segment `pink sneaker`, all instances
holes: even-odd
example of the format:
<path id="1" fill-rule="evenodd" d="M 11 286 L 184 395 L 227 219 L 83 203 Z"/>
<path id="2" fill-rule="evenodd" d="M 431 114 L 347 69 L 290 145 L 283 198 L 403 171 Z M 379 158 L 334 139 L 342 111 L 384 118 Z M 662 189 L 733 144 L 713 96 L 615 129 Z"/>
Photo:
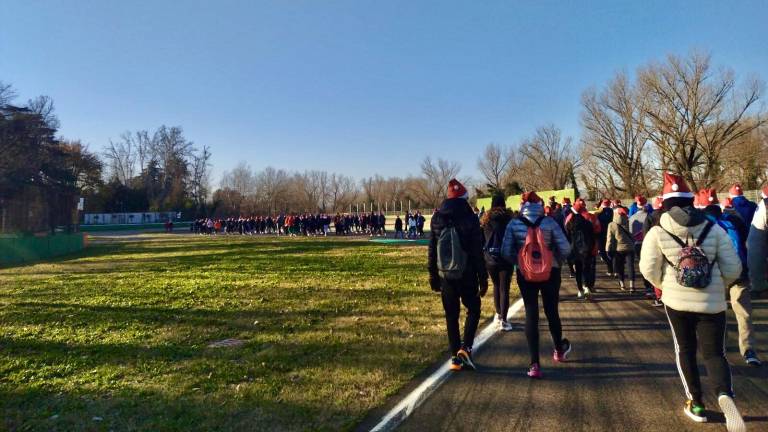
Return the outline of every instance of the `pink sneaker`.
<path id="1" fill-rule="evenodd" d="M 527 373 L 528 376 L 532 378 L 538 379 L 542 378 L 542 374 L 538 363 L 533 363 L 530 367 Z"/>
<path id="2" fill-rule="evenodd" d="M 562 342 L 562 350 L 555 349 L 553 353 L 553 360 L 556 362 L 565 362 L 569 353 L 571 352 L 572 346 L 569 340 L 563 337 Z"/>

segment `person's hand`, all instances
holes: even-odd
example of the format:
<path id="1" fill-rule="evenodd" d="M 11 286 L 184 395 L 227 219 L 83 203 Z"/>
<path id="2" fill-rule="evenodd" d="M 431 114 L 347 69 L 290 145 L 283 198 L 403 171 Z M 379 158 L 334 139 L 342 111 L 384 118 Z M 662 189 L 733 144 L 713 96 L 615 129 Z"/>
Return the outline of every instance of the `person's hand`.
<path id="1" fill-rule="evenodd" d="M 441 286 L 439 277 L 433 276 L 431 276 L 429 280 L 430 287 L 433 291 L 437 292 L 441 292 Z"/>
<path id="2" fill-rule="evenodd" d="M 488 280 L 485 278 L 481 278 L 479 282 L 479 295 L 480 297 L 484 297 L 488 290 Z"/>

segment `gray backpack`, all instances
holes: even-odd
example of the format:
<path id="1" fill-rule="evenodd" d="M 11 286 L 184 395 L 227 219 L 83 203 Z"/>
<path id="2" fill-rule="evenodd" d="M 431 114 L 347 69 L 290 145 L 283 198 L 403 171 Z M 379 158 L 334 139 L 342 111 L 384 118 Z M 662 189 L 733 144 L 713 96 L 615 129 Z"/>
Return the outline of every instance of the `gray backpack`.
<path id="1" fill-rule="evenodd" d="M 437 245 L 437 265 L 440 277 L 449 280 L 454 280 L 461 279 L 466 268 L 467 259 L 467 255 L 462 246 L 459 233 L 452 223 L 449 223 L 441 232 L 438 238 Z"/>

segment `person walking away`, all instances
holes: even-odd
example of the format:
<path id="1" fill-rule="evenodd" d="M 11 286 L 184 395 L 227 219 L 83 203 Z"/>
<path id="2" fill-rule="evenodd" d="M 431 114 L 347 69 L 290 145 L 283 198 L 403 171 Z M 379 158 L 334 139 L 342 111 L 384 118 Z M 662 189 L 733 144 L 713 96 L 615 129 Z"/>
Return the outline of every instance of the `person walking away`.
<path id="1" fill-rule="evenodd" d="M 411 217 L 409 221 L 409 238 L 413 239 L 417 238 L 417 221 L 415 218 Z"/>
<path id="2" fill-rule="evenodd" d="M 539 315 L 538 298 L 540 292 L 554 347 L 553 358 L 556 362 L 565 361 L 572 349 L 570 341 L 562 336 L 562 327 L 558 309 L 561 280 L 561 266 L 570 253 L 570 246 L 562 230 L 553 219 L 544 216 L 543 202 L 535 192 L 528 192 L 522 195 L 521 216 L 511 220 L 507 227 L 502 247 L 502 255 L 508 262 L 517 263 L 517 281 L 524 303 L 526 315 L 525 331 L 530 353 L 530 364 L 527 375 L 532 378 L 542 378 L 539 350 Z"/>
<path id="3" fill-rule="evenodd" d="M 607 268 L 607 274 L 609 277 L 613 277 L 613 266 L 611 257 L 607 252 L 605 248 L 607 236 L 607 228 L 613 219 L 613 211 L 611 208 L 611 200 L 605 199 L 601 201 L 598 211 L 594 214 L 597 216 L 598 220 L 603 228 L 598 238 L 599 256 Z"/>
<path id="4" fill-rule="evenodd" d="M 424 228 L 426 220 L 424 216 L 423 215 L 419 210 L 416 215 L 416 234 L 420 237 L 424 237 Z"/>
<path id="5" fill-rule="evenodd" d="M 660 225 L 652 228 L 646 235 L 641 253 L 640 268 L 643 275 L 653 284 L 662 288 L 662 296 L 676 351 L 676 362 L 687 398 L 683 412 L 694 421 L 705 422 L 706 417 L 697 359 L 697 348 L 700 347 L 710 381 L 713 385 L 718 402 L 726 417 L 728 431 L 745 431 L 744 422 L 735 404 L 730 367 L 725 355 L 726 315 L 725 288 L 738 279 L 741 273 L 741 262 L 726 232 L 714 223 L 707 220 L 703 212 L 694 208 L 694 196 L 681 176 L 665 172 L 663 190 L 665 212 L 660 219 Z"/>
<path id="6" fill-rule="evenodd" d="M 738 183 L 736 183 L 729 189 L 729 197 L 731 198 L 733 207 L 748 227 L 751 223 L 757 208 L 757 204 L 747 199 L 743 194 L 742 186 Z"/>
<path id="7" fill-rule="evenodd" d="M 571 246 L 571 252 L 569 256 L 574 266 L 577 289 L 577 298 L 591 299 L 596 277 L 596 257 L 598 252 L 597 239 L 601 230 L 600 223 L 594 215 L 590 214 L 583 199 L 577 199 L 572 207 L 571 212 L 567 217 L 565 222 L 566 234 Z"/>
<path id="8" fill-rule="evenodd" d="M 748 365 L 756 367 L 762 365 L 755 349 L 756 344 L 752 319 L 752 308 L 750 294 L 747 260 L 746 236 L 748 232 L 748 228 L 739 217 L 733 217 L 722 212 L 715 189 L 702 189 L 697 193 L 695 207 L 703 211 L 708 220 L 716 223 L 726 231 L 740 259 L 742 266 L 742 271 L 739 279 L 728 287 L 727 293 L 729 294 L 731 306 L 737 321 L 738 333 L 739 351 Z"/>
<path id="9" fill-rule="evenodd" d="M 403 231 L 403 221 L 400 217 L 400 215 L 397 215 L 395 222 L 395 239 L 401 238 L 400 239 L 404 238 Z"/>
<path id="10" fill-rule="evenodd" d="M 768 187 L 764 187 L 761 192 L 762 199 L 757 210 L 754 215 L 750 228 L 747 242 L 749 270 L 752 289 L 752 299 L 768 298 L 768 275 L 766 261 L 768 258 Z"/>
<path id="11" fill-rule="evenodd" d="M 608 232 L 606 240 L 606 250 L 612 258 L 613 268 L 613 274 L 617 276 L 619 280 L 619 286 L 622 291 L 626 290 L 625 279 L 627 265 L 629 268 L 630 285 L 629 292 L 634 294 L 634 241 L 629 230 L 627 212 L 623 207 L 618 207 L 614 212 L 613 219 L 608 228 Z"/>
<path id="12" fill-rule="evenodd" d="M 653 212 L 647 217 L 643 228 L 644 238 L 650 230 L 652 228 L 659 225 L 661 216 L 665 211 L 663 207 L 663 196 L 658 196 L 654 198 L 653 205 Z M 655 307 L 662 307 L 663 303 L 661 299 L 662 293 L 660 287 L 652 284 L 654 290 L 655 298 L 652 304 Z"/>
<path id="13" fill-rule="evenodd" d="M 484 235 L 484 256 L 487 270 L 493 283 L 495 315 L 494 322 L 500 331 L 513 331 L 513 326 L 508 322 L 507 318 L 509 307 L 509 296 L 513 266 L 501 256 L 501 249 L 507 225 L 512 218 L 512 214 L 506 207 L 504 194 L 498 193 L 493 195 L 490 210 L 484 212 L 480 220 L 480 224 Z"/>
<path id="14" fill-rule="evenodd" d="M 645 234 L 645 224 L 650 215 L 648 209 L 647 199 L 641 195 L 637 195 L 635 203 L 632 205 L 636 208 L 635 213 L 630 216 L 629 221 L 629 230 L 632 237 L 635 257 L 639 257 L 640 255 Z M 647 299 L 655 300 L 656 296 L 654 292 L 653 287 L 645 278 L 643 278 L 644 294 Z"/>
<path id="15" fill-rule="evenodd" d="M 450 366 L 451 371 L 459 371 L 463 369 L 475 370 L 475 366 L 472 357 L 472 350 L 481 312 L 481 297 L 486 294 L 488 287 L 488 280 L 483 251 L 483 238 L 478 220 L 468 202 L 468 191 L 457 179 L 451 179 L 448 185 L 447 197 L 433 217 L 431 223 L 432 234 L 428 249 L 428 266 L 430 287 L 433 291 L 440 292 L 445 313 L 448 338 L 452 356 Z M 459 320 L 461 304 L 466 307 L 467 313 L 464 324 L 464 338 L 462 342 L 459 328 Z"/>

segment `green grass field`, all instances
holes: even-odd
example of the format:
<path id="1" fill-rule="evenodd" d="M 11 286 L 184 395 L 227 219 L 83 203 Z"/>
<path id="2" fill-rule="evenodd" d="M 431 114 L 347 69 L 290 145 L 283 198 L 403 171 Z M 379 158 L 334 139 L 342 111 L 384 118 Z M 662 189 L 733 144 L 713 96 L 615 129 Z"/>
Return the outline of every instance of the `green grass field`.
<path id="1" fill-rule="evenodd" d="M 440 297 L 427 288 L 426 248 L 374 244 L 363 240 L 195 237 L 156 234 L 140 240 L 93 244 L 84 254 L 47 263 L 0 270 L 0 430 L 202 430 L 343 430 L 353 428 L 366 414 L 430 364 L 446 356 L 446 341 Z M 245 341 L 240 347 L 212 348 L 209 343 L 230 337 Z M 492 296 L 484 298 L 484 317 L 492 317 Z"/>

